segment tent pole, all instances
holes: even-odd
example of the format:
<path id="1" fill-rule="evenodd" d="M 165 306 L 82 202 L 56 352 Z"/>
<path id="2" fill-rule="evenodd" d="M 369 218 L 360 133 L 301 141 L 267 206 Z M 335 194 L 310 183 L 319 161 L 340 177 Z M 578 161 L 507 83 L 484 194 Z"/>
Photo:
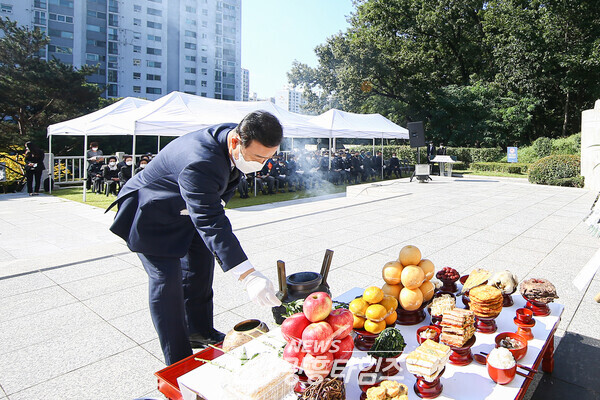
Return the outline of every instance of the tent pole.
<path id="1" fill-rule="evenodd" d="M 328 169 L 331 170 L 331 154 L 332 144 L 332 140 L 331 135 L 329 139 L 328 163 Z"/>
<path id="2" fill-rule="evenodd" d="M 294 148 L 294 139 L 292 136 L 291 141 L 291 151 L 293 154 Z"/>
<path id="3" fill-rule="evenodd" d="M 54 171 L 53 157 L 52 152 L 52 135 L 49 135 L 49 150 L 48 148 L 49 156 L 49 192 L 51 195 L 52 191 L 52 187 Z"/>
<path id="4" fill-rule="evenodd" d="M 373 147 L 372 154 L 375 155 L 375 138 L 373 138 L 373 142 L 372 149 Z"/>
<path id="5" fill-rule="evenodd" d="M 161 135 L 157 136 L 157 155 L 159 151 L 160 153 L 160 146 L 161 136 L 159 136 Z"/>
<path id="6" fill-rule="evenodd" d="M 87 157 L 88 137 L 86 133 L 84 136 L 84 147 L 83 151 L 84 159 L 84 169 L 83 190 L 83 201 L 85 204 L 86 200 L 87 188 L 86 189 L 87 184 L 88 174 L 88 162 Z"/>
<path id="7" fill-rule="evenodd" d="M 132 176 L 135 175 L 136 156 L 135 157 L 136 149 L 136 136 L 134 132 L 133 136 L 132 149 Z"/>
<path id="8" fill-rule="evenodd" d="M 384 167 L 383 150 L 383 146 L 384 138 L 383 140 L 383 135 L 382 133 L 381 146 L 381 151 L 382 155 L 381 162 L 382 180 L 384 179 Z"/>

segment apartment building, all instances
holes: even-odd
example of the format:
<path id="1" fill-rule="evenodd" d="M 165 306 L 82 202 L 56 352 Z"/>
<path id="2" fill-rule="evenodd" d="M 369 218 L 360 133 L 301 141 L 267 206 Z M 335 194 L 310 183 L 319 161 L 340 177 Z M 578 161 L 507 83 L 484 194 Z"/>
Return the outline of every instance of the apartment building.
<path id="1" fill-rule="evenodd" d="M 142 97 L 153 100 L 175 90 L 218 99 L 242 100 L 241 37 L 241 0 L 0 0 L 0 16 L 14 19 L 20 24 L 31 28 L 38 27 L 46 32 L 52 41 L 40 55 L 48 59 L 53 57 L 79 68 L 85 64 L 100 66 L 97 73 L 88 78 L 89 82 L 106 86 L 105 97 Z"/>
<path id="2" fill-rule="evenodd" d="M 297 113 L 304 113 L 302 106 L 306 104 L 306 101 L 301 91 L 295 90 L 293 87 L 286 85 L 283 89 L 277 92 L 275 98 L 275 104 L 289 111 Z"/>
<path id="3" fill-rule="evenodd" d="M 241 97 L 242 101 L 249 101 L 249 70 L 247 69 L 242 68 L 242 74 Z"/>

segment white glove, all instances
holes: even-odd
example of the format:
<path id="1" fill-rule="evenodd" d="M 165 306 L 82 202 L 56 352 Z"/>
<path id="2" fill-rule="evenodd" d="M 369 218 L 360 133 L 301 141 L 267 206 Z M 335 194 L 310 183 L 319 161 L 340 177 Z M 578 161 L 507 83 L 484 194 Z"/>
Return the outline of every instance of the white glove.
<path id="1" fill-rule="evenodd" d="M 272 282 L 259 271 L 253 271 L 242 280 L 242 283 L 250 299 L 256 304 L 263 306 L 273 307 L 281 305 L 281 301 L 276 297 L 274 288 Z"/>

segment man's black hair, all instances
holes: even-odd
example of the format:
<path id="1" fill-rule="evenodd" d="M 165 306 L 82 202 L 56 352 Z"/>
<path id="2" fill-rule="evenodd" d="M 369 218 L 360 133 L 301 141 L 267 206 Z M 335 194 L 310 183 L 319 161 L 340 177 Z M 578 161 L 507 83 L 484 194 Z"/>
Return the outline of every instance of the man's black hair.
<path id="1" fill-rule="evenodd" d="M 108 159 L 109 162 L 114 159 L 116 161 L 117 161 L 117 157 L 113 156 L 110 156 Z"/>
<path id="2" fill-rule="evenodd" d="M 267 147 L 278 147 L 283 138 L 283 129 L 277 118 L 272 114 L 266 111 L 259 110 L 246 115 L 237 127 L 237 131 L 240 136 L 242 143 L 245 147 L 249 146 L 252 141 L 256 140 L 264 146 Z"/>

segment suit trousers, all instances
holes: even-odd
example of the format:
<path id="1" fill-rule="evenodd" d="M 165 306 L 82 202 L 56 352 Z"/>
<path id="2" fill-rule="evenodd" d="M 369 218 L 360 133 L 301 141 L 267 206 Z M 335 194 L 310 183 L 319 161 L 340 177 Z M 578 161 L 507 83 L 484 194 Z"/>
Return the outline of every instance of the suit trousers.
<path id="1" fill-rule="evenodd" d="M 166 364 L 170 365 L 193 354 L 189 341 L 189 335 L 196 333 L 206 337 L 211 336 L 213 329 L 213 292 L 212 287 L 214 272 L 214 256 L 208 249 L 196 231 L 194 238 L 186 256 L 182 258 L 156 256 L 137 253 L 149 277 L 149 299 L 151 316 L 160 341 Z"/>

